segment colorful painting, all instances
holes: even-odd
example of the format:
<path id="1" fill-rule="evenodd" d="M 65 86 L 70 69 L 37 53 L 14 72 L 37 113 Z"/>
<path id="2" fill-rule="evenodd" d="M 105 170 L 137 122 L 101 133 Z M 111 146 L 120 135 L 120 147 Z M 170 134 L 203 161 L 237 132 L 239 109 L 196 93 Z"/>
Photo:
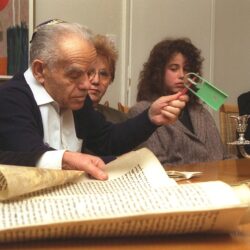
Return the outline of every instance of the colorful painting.
<path id="1" fill-rule="evenodd" d="M 28 38 L 29 16 L 29 4 L 30 0 L 0 0 L 0 75 L 11 75 L 22 69 L 20 69 L 21 64 L 23 60 L 27 62 L 28 52 L 28 44 Z M 24 66 L 27 67 L 27 65 Z"/>

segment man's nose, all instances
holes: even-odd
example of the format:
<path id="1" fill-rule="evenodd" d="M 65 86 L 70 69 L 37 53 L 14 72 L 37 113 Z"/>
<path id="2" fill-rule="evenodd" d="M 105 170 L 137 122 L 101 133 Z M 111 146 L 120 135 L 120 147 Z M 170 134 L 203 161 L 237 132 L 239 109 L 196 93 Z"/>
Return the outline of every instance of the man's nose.
<path id="1" fill-rule="evenodd" d="M 86 78 L 82 80 L 78 83 L 78 88 L 81 89 L 90 89 L 91 83 L 89 78 Z"/>

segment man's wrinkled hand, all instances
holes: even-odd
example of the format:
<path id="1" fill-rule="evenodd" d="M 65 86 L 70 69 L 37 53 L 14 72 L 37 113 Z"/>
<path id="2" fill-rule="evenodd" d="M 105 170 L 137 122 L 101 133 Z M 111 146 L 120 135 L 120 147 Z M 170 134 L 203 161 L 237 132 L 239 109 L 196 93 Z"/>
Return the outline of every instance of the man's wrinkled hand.
<path id="1" fill-rule="evenodd" d="M 65 151 L 62 161 L 62 169 L 67 170 L 77 170 L 86 172 L 86 173 L 95 178 L 99 180 L 107 180 L 108 178 L 107 172 L 106 174 L 104 170 L 105 168 L 105 164 L 102 159 L 96 156 L 91 155 L 82 153 Z"/>

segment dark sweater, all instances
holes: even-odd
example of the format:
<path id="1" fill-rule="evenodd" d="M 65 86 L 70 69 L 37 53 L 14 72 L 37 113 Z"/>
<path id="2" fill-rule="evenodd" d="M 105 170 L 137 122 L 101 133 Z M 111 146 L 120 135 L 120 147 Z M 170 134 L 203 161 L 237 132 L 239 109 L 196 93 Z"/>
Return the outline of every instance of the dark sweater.
<path id="1" fill-rule="evenodd" d="M 30 88 L 22 74 L 18 74 L 1 86 L 0 87 L 0 151 L 23 152 L 44 152 L 53 149 L 43 142 L 43 128 L 41 114 Z M 102 156 L 119 155 L 129 151 L 148 138 L 157 127 L 149 121 L 147 110 L 136 117 L 119 124 L 113 124 L 106 121 L 104 116 L 93 108 L 91 100 L 87 97 L 83 108 L 73 112 L 74 116 L 76 132 L 77 136 L 83 140 L 85 146 L 97 155 Z"/>

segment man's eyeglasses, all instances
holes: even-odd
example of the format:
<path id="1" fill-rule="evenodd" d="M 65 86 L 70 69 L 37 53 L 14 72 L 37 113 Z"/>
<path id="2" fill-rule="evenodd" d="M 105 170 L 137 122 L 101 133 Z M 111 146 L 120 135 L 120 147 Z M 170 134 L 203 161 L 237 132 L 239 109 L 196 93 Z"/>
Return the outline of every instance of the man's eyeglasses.
<path id="1" fill-rule="evenodd" d="M 32 41 L 34 38 L 39 28 L 43 26 L 52 25 L 61 23 L 65 23 L 67 22 L 60 19 L 52 19 L 47 21 L 46 21 L 42 23 L 35 27 L 34 31 L 32 35 L 32 37 L 30 41 L 31 44 L 32 42 Z"/>
<path id="2" fill-rule="evenodd" d="M 88 73 L 89 79 L 95 79 L 93 78 L 97 75 L 95 74 L 98 74 L 99 79 L 104 81 L 105 80 L 109 80 L 111 78 L 111 74 L 108 71 L 104 70 L 100 70 L 98 71 L 94 70 L 90 70 Z"/>

